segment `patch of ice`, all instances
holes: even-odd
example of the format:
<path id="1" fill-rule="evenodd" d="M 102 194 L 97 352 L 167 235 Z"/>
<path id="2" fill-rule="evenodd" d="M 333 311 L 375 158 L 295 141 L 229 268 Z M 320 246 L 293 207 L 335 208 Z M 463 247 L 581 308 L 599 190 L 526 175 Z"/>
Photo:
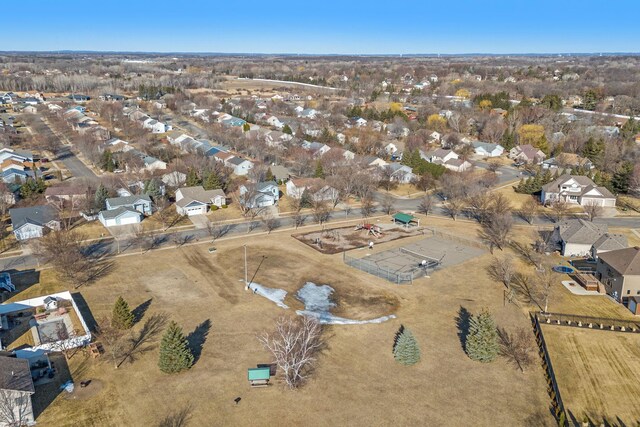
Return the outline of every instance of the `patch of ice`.
<path id="1" fill-rule="evenodd" d="M 290 308 L 285 304 L 284 305 L 284 300 L 287 294 L 287 291 L 280 289 L 276 288 L 272 288 L 266 287 L 253 282 L 249 284 L 249 289 L 251 289 L 254 293 L 272 301 L 280 307 L 286 309 Z"/>
<path id="2" fill-rule="evenodd" d="M 383 316 L 378 318 L 367 320 L 355 320 L 334 316 L 329 312 L 335 305 L 330 298 L 334 290 L 331 286 L 325 285 L 317 285 L 312 282 L 307 282 L 296 294 L 296 298 L 305 304 L 305 310 L 296 310 L 297 314 L 315 318 L 322 324 L 340 324 L 342 325 L 355 324 L 381 323 L 397 317 L 395 315 Z"/>
<path id="3" fill-rule="evenodd" d="M 305 310 L 298 310 L 295 312 L 299 315 L 302 315 L 310 317 L 315 317 L 319 323 L 324 324 L 337 324 L 342 325 L 365 324 L 373 324 L 382 323 L 392 319 L 396 318 L 395 314 L 372 319 L 368 320 L 358 320 L 348 319 L 336 316 L 333 315 L 327 312 L 320 312 Z"/>

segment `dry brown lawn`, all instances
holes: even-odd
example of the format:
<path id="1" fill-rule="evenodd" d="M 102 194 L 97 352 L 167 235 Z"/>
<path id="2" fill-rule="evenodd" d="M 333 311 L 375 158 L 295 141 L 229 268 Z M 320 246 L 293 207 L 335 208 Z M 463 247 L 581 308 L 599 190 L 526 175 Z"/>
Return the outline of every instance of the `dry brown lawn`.
<path id="1" fill-rule="evenodd" d="M 397 286 L 344 265 L 340 255 L 322 255 L 291 237 L 289 232 L 277 232 L 267 236 L 245 236 L 217 241 L 218 252 L 210 255 L 203 244 L 118 258 L 113 273 L 80 291 L 97 319 L 109 314 L 118 295 L 123 295 L 132 307 L 151 301 L 145 316 L 164 311 L 183 326 L 187 335 L 208 319 L 212 323 L 200 357 L 190 371 L 176 375 L 163 375 L 157 368 L 157 348 L 153 348 L 117 369 L 103 357 L 94 361 L 79 354 L 70 359 L 70 369 L 76 383 L 90 378 L 102 387 L 94 396 L 72 400 L 60 394 L 37 420 L 42 425 L 124 426 L 157 424 L 164 415 L 191 406 L 191 425 L 453 425 L 553 425 L 543 372 L 538 361 L 523 374 L 502 359 L 488 365 L 471 361 L 462 350 L 456 320 L 461 306 L 474 314 L 485 307 L 492 311 L 498 325 L 509 328 L 530 325 L 525 311 L 513 305 L 503 306 L 503 287 L 489 278 L 485 269 L 492 256 L 488 254 L 416 281 L 413 286 Z M 331 326 L 326 331 L 327 347 L 319 357 L 317 368 L 310 382 L 296 392 L 284 389 L 279 382 L 269 388 L 251 389 L 246 381 L 246 369 L 271 360 L 256 339 L 256 334 L 271 327 L 278 316 L 291 315 L 303 305 L 293 297 L 297 289 L 307 281 L 330 285 L 336 289 L 334 314 L 353 319 L 367 319 L 394 313 L 397 318 L 382 324 Z M 413 367 L 400 366 L 392 359 L 393 336 L 402 324 L 411 329 L 421 345 L 422 361 Z M 243 247 L 248 244 L 250 278 L 260 284 L 287 290 L 288 312 L 265 299 L 243 290 Z M 40 275 L 40 282 L 15 296 L 16 300 L 64 289 L 49 269 Z M 427 223 L 456 234 L 474 236 L 478 230 L 473 223 L 429 218 Z M 243 398 L 237 406 L 233 401 L 236 397 Z"/>
<path id="2" fill-rule="evenodd" d="M 506 197 L 506 199 L 510 201 L 513 209 L 520 209 L 524 203 L 530 199 L 536 197 L 531 195 L 518 193 L 514 191 L 513 187 L 518 185 L 518 181 L 508 185 L 501 188 L 496 189 L 491 192 L 494 194 L 501 194 Z"/>
<path id="3" fill-rule="evenodd" d="M 615 423 L 607 425 L 636 425 L 640 420 L 640 335 L 609 331 L 578 329 L 559 326 L 543 325 L 543 331 L 559 386 L 562 398 L 569 417 L 581 422 L 588 417 L 595 426 L 606 420 Z"/>

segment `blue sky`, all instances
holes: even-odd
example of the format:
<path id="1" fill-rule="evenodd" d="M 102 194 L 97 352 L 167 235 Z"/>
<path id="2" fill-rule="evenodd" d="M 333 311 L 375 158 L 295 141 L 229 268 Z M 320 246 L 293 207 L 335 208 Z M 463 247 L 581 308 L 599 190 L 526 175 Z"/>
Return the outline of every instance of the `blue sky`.
<path id="1" fill-rule="evenodd" d="M 96 50 L 178 52 L 312 53 L 359 54 L 388 53 L 536 53 L 561 52 L 640 52 L 640 31 L 636 23 L 640 12 L 640 0 L 605 1 L 583 0 L 517 0 L 363 1 L 280 1 L 156 0 L 103 0 L 82 2 L 65 0 L 23 0 L 13 3 L 17 19 L 4 19 L 0 50 Z"/>

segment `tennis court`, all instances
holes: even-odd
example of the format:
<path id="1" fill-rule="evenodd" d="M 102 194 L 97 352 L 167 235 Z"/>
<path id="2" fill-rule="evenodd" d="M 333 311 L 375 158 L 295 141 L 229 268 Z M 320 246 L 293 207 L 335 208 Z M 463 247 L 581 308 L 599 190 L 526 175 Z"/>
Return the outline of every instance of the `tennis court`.
<path id="1" fill-rule="evenodd" d="M 430 275 L 433 271 L 459 264 L 483 254 L 485 250 L 481 249 L 481 245 L 471 245 L 471 240 L 465 244 L 463 239 L 453 239 L 442 235 L 436 236 L 425 238 L 425 239 L 399 247 L 379 252 L 371 253 L 359 258 L 354 258 L 345 255 L 345 262 L 350 265 L 359 269 L 397 283 L 406 283 L 415 278 Z"/>

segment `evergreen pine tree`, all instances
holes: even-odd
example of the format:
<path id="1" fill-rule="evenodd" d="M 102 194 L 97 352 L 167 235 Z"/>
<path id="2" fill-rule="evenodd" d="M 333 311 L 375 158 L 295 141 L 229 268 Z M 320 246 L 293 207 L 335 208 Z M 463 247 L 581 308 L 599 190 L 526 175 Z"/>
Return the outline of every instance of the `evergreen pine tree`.
<path id="1" fill-rule="evenodd" d="M 134 320 L 134 316 L 129 307 L 127 303 L 122 296 L 119 296 L 114 305 L 112 316 L 112 326 L 118 329 L 129 329 L 133 326 Z"/>
<path id="2" fill-rule="evenodd" d="M 105 150 L 102 155 L 100 163 L 100 167 L 105 171 L 109 172 L 113 172 L 115 169 L 115 162 L 113 158 L 113 156 L 110 150 Z"/>
<path id="3" fill-rule="evenodd" d="M 203 182 L 202 184 L 204 189 L 207 190 L 218 189 L 222 188 L 222 185 L 218 176 L 214 171 L 211 171 L 206 177 Z"/>
<path id="4" fill-rule="evenodd" d="M 396 341 L 393 350 L 395 361 L 404 365 L 412 365 L 416 363 L 420 360 L 420 350 L 417 342 L 411 331 L 406 328 L 401 328 L 396 337 Z"/>
<path id="5" fill-rule="evenodd" d="M 282 132 L 286 134 L 292 135 L 293 133 L 292 129 L 291 128 L 288 124 L 285 124 L 282 129 Z"/>
<path id="6" fill-rule="evenodd" d="M 186 179 L 186 186 L 189 186 L 188 187 L 201 185 L 201 181 L 196 172 L 192 167 L 188 171 Z"/>
<path id="7" fill-rule="evenodd" d="M 105 187 L 101 184 L 100 184 L 95 193 L 94 199 L 95 207 L 96 210 L 104 210 L 106 207 L 106 200 L 109 196 L 109 192 L 106 187 Z"/>
<path id="8" fill-rule="evenodd" d="M 324 178 L 325 176 L 322 164 L 320 161 L 318 161 L 316 167 L 315 174 L 314 172 L 314 177 L 319 178 Z"/>
<path id="9" fill-rule="evenodd" d="M 493 361 L 497 357 L 499 350 L 498 332 L 491 314 L 487 311 L 483 310 L 478 315 L 474 316 L 470 319 L 470 325 L 469 332 L 466 338 L 465 347 L 467 354 L 471 359 L 485 363 Z"/>
<path id="10" fill-rule="evenodd" d="M 194 357 L 189 347 L 186 339 L 180 326 L 175 321 L 171 321 L 160 343 L 160 350 L 158 366 L 163 373 L 176 373 L 189 368 L 193 365 Z"/>
<path id="11" fill-rule="evenodd" d="M 266 172 L 265 177 L 265 181 L 275 181 L 275 177 L 270 167 L 269 167 Z"/>
<path id="12" fill-rule="evenodd" d="M 156 180 L 154 179 L 150 179 L 145 181 L 143 192 L 148 195 L 155 200 L 162 196 L 160 188 Z"/>

